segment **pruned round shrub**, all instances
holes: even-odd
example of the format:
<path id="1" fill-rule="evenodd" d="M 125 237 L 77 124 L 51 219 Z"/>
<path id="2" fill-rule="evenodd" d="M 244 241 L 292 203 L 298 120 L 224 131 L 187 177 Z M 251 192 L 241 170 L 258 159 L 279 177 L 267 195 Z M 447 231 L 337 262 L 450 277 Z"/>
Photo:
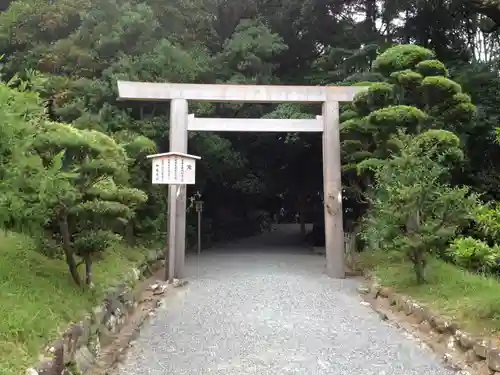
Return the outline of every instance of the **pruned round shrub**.
<path id="1" fill-rule="evenodd" d="M 431 60 L 435 58 L 434 52 L 421 46 L 407 44 L 405 45 L 400 45 L 390 48 L 380 55 L 378 57 L 373 63 L 373 68 L 375 72 L 379 72 L 385 76 L 389 76 L 393 72 L 409 69 L 413 69 L 421 62 L 427 60 Z"/>

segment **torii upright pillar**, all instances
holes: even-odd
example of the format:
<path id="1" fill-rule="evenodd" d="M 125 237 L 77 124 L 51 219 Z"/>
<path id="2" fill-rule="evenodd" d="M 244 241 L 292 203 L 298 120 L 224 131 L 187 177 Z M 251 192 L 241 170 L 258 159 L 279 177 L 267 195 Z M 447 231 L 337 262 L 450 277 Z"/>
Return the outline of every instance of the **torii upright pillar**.
<path id="1" fill-rule="evenodd" d="M 171 197 L 177 196 L 171 189 L 177 190 L 177 185 L 169 185 L 169 200 L 168 205 L 170 214 L 172 211 L 171 205 L 176 204 L 175 215 L 175 237 L 174 244 L 169 244 L 169 246 L 175 246 L 175 263 L 174 274 L 176 278 L 184 278 L 184 273 L 185 251 L 186 243 L 185 239 L 186 233 L 186 189 L 185 185 L 181 187 L 179 194 L 173 202 Z M 185 99 L 172 99 L 170 106 L 170 121 L 169 142 L 170 152 L 178 152 L 187 153 L 188 143 L 188 133 L 187 129 L 188 117 L 188 101 Z M 169 214 L 169 220 L 173 220 L 172 215 Z"/>
<path id="2" fill-rule="evenodd" d="M 323 170 L 324 204 L 325 238 L 326 260 L 326 271 L 329 276 L 335 278 L 345 278 L 344 247 L 343 218 L 342 201 L 342 193 L 340 147 L 339 112 L 339 103 L 335 101 L 328 101 L 323 103 L 322 110 L 323 128 Z"/>

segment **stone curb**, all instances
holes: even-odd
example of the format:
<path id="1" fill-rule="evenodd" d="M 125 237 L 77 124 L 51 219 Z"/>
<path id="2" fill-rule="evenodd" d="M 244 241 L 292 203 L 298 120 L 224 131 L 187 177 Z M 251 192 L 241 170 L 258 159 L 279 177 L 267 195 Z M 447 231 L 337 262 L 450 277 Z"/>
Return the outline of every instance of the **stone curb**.
<path id="1" fill-rule="evenodd" d="M 100 349 L 111 345 L 125 326 L 131 333 L 125 332 L 125 347 L 137 336 L 140 327 L 151 313 L 137 314 L 138 306 L 146 301 L 140 300 L 145 288 L 134 288 L 134 284 L 141 280 L 151 276 L 164 265 L 164 251 L 160 251 L 151 251 L 144 262 L 137 268 L 132 269 L 130 275 L 126 275 L 124 283 L 109 290 L 101 304 L 97 306 L 81 321 L 69 327 L 57 341 L 47 347 L 41 355 L 37 365 L 26 370 L 26 375 L 78 375 L 90 372 L 97 367 L 102 367 L 105 361 L 107 366 L 113 364 L 125 348 L 120 349 L 118 354 L 104 351 Z M 154 304 L 153 299 L 159 300 L 167 290 L 168 286 L 162 282 L 157 282 L 147 287 L 151 295 L 146 302 L 152 302 L 150 307 L 140 306 L 144 309 L 153 309 L 158 306 Z M 179 287 L 184 285 L 186 281 L 174 280 L 174 287 Z"/>
<path id="2" fill-rule="evenodd" d="M 358 288 L 358 292 L 371 302 L 371 307 L 378 312 L 382 319 L 392 321 L 397 320 L 397 312 L 411 321 L 411 328 L 415 328 L 417 332 L 428 338 L 432 337 L 432 341 L 441 343 L 447 349 L 442 359 L 455 370 L 460 370 L 459 375 L 500 375 L 500 349 L 491 339 L 472 335 L 460 329 L 456 323 L 440 316 L 424 306 L 406 296 L 394 292 L 391 288 L 382 286 L 372 275 L 365 275 L 368 283 Z M 385 305 L 393 314 L 386 314 L 381 306 Z M 434 350 L 435 346 L 430 343 L 426 342 Z"/>

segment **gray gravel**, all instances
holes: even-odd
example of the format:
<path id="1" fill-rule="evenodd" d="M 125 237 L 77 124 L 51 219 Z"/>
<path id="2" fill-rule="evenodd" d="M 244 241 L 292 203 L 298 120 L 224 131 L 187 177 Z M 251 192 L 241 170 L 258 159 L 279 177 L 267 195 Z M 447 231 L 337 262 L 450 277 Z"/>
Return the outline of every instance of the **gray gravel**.
<path id="1" fill-rule="evenodd" d="M 455 372 L 444 368 L 435 356 L 402 331 L 382 321 L 370 308 L 360 304 L 361 300 L 356 291 L 356 280 L 332 280 L 323 275 L 324 261 L 321 256 L 311 255 L 306 249 L 292 246 L 293 236 L 284 237 L 291 228 L 282 226 L 277 232 L 203 253 L 199 260 L 195 256 L 188 259 L 189 284 L 175 296 L 168 297 L 164 306 L 144 329 L 119 370 L 119 375 L 194 375 L 211 374 L 228 375 L 245 374 L 262 375 L 273 374 L 404 375 L 449 375 Z"/>

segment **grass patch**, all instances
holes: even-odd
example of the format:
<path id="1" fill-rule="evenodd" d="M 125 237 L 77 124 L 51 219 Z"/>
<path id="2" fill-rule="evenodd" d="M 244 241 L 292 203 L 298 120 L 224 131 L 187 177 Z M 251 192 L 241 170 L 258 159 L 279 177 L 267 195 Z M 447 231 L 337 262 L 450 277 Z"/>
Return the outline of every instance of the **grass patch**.
<path id="1" fill-rule="evenodd" d="M 82 292 L 76 288 L 69 275 L 66 264 L 62 260 L 50 259 L 36 252 L 34 243 L 30 238 L 22 235 L 2 232 L 0 236 L 0 371 L 1 375 L 18 375 L 35 362 L 44 345 L 57 338 L 59 329 L 64 329 L 67 324 L 81 319 L 103 296 L 105 289 L 118 282 L 132 267 L 145 258 L 147 250 L 143 248 L 130 248 L 116 247 L 107 252 L 104 259 L 94 265 L 94 281 L 96 288 L 91 292 Z"/>
<path id="2" fill-rule="evenodd" d="M 400 254 L 390 254 L 379 252 L 364 252 L 360 258 L 360 263 L 363 268 L 371 270 L 380 280 L 383 285 L 391 287 L 395 290 L 425 304 L 435 311 L 457 322 L 460 326 L 473 333 L 484 334 L 500 333 L 500 283 L 498 279 L 471 273 L 453 265 L 434 258 L 430 260 L 427 270 L 427 283 L 423 285 L 417 285 L 411 264 Z"/>

